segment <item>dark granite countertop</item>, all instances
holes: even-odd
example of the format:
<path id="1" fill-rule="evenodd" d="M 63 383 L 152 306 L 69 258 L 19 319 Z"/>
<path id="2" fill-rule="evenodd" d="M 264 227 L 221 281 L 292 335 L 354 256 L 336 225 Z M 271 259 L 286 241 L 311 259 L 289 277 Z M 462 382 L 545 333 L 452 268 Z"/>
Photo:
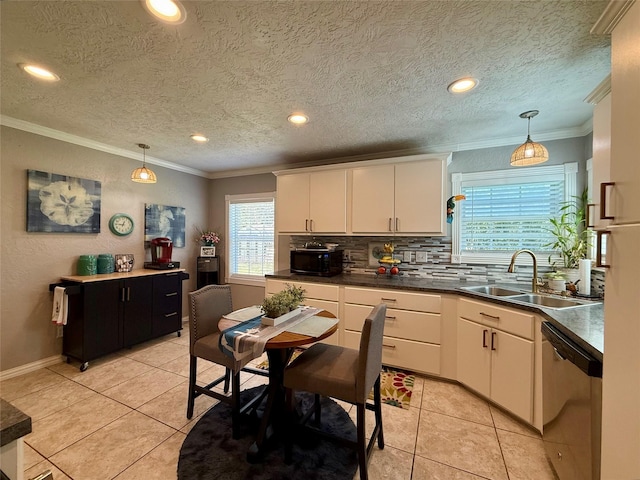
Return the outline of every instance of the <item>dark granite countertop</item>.
<path id="1" fill-rule="evenodd" d="M 0 399 L 0 446 L 4 446 L 32 432 L 31 418 L 5 400 Z"/>
<path id="2" fill-rule="evenodd" d="M 307 275 L 293 274 L 286 270 L 267 275 L 268 278 L 284 280 L 362 287 L 378 288 L 422 292 L 432 292 L 444 294 L 455 294 L 471 298 L 490 302 L 510 307 L 531 311 L 540 315 L 549 321 L 578 345 L 595 358 L 602 361 L 604 349 L 604 304 L 595 302 L 591 305 L 562 309 L 551 309 L 508 299 L 465 290 L 461 288 L 486 284 L 476 282 L 441 280 L 413 277 L 394 277 L 373 275 L 345 273 L 331 277 L 322 277 Z M 523 291 L 527 291 L 527 286 L 520 284 L 498 284 L 506 288 L 513 288 Z"/>

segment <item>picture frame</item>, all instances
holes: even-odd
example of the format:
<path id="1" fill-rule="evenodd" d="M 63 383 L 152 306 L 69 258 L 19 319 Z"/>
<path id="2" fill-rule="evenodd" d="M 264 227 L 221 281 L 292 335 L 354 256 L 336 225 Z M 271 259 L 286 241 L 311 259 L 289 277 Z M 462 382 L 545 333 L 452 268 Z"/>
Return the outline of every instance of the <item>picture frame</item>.
<path id="1" fill-rule="evenodd" d="M 216 255 L 216 247 L 214 246 L 201 246 L 200 249 L 200 256 L 205 257 L 215 257 Z"/>

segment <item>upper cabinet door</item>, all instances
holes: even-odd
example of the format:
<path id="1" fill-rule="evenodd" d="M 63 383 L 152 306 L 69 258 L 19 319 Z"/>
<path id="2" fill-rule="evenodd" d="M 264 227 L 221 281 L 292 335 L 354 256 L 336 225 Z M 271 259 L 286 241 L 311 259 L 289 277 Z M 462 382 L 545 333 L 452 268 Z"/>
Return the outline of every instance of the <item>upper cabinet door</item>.
<path id="1" fill-rule="evenodd" d="M 611 94 L 608 94 L 594 106 L 593 123 L 593 155 L 592 157 L 593 183 L 590 187 L 589 196 L 594 206 L 589 212 L 589 224 L 597 229 L 604 228 L 609 224 L 609 220 L 600 219 L 600 207 L 601 203 L 600 194 L 600 187 L 601 183 L 610 181 L 611 137 Z"/>
<path id="2" fill-rule="evenodd" d="M 444 195 L 445 161 L 436 159 L 418 162 L 406 163 L 400 163 L 395 166 L 395 210 L 394 229 L 396 233 L 414 233 L 440 235 L 445 235 L 445 214 Z"/>
<path id="3" fill-rule="evenodd" d="M 347 225 L 347 170 L 329 170 L 325 171 L 313 172 L 309 174 L 309 231 L 313 233 L 346 233 Z"/>
<path id="4" fill-rule="evenodd" d="M 305 233 L 309 231 L 309 173 L 302 173 L 300 174 L 282 175 L 277 177 L 277 202 L 276 206 L 277 232 L 296 233 Z"/>
<path id="5" fill-rule="evenodd" d="M 394 228 L 394 192 L 395 188 L 394 171 L 394 165 L 383 165 L 358 168 L 353 169 L 352 188 L 352 233 L 392 233 Z"/>
<path id="6" fill-rule="evenodd" d="M 626 13 L 612 32 L 612 69 L 611 88 L 612 92 L 611 181 L 616 183 L 612 188 L 609 208 L 613 224 L 640 223 L 640 96 L 639 92 L 640 80 L 640 11 L 640 5 L 636 3 Z"/>

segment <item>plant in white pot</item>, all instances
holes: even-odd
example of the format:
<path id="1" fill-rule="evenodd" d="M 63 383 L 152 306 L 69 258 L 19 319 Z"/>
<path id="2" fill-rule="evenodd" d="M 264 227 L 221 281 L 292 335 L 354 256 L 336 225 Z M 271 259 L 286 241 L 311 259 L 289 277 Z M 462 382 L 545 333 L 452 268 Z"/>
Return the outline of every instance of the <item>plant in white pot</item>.
<path id="1" fill-rule="evenodd" d="M 298 287 L 287 284 L 285 289 L 272 295 L 264 299 L 261 308 L 265 315 L 263 319 L 262 323 L 269 325 L 276 325 L 286 320 L 289 316 L 290 312 L 295 314 L 295 311 L 305 299 L 305 291 L 302 287 Z"/>
<path id="2" fill-rule="evenodd" d="M 588 200 L 587 188 L 578 196 L 574 196 L 572 200 L 563 203 L 557 216 L 550 219 L 551 228 L 546 229 L 554 236 L 554 241 L 545 245 L 559 255 L 562 264 L 558 264 L 552 253 L 549 257 L 549 262 L 555 270 L 565 275 L 566 280 L 575 282 L 579 276 L 578 269 L 580 260 L 586 258 L 590 244 L 589 239 L 589 232 L 586 227 L 586 208 Z"/>

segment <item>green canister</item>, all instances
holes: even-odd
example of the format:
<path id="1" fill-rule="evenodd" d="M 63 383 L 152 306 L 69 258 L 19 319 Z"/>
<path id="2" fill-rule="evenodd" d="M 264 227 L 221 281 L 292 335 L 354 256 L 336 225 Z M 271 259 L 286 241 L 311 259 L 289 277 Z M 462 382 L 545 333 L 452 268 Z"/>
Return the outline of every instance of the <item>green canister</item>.
<path id="1" fill-rule="evenodd" d="M 85 276 L 88 275 L 93 275 L 97 274 L 97 257 L 94 255 L 80 255 L 78 260 L 77 271 L 77 275 Z"/>
<path id="2" fill-rule="evenodd" d="M 114 264 L 115 266 L 114 258 L 112 254 L 99 254 L 97 258 L 97 273 L 101 274 L 114 273 Z"/>

